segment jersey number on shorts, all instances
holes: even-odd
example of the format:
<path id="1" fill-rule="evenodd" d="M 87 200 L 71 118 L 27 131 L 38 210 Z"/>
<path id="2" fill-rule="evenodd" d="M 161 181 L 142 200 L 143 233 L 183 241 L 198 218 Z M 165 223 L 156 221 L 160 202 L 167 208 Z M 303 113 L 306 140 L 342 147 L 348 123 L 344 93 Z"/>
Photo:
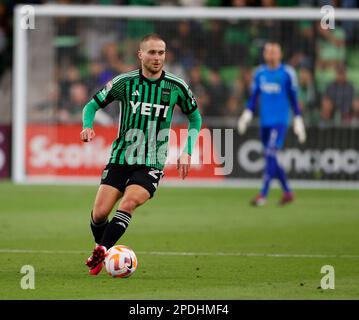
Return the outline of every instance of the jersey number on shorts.
<path id="1" fill-rule="evenodd" d="M 156 169 L 154 169 L 152 170 L 147 173 L 157 180 L 159 180 L 163 175 L 163 171 Z M 155 188 L 157 189 L 158 186 L 158 182 L 154 183 L 152 183 Z"/>

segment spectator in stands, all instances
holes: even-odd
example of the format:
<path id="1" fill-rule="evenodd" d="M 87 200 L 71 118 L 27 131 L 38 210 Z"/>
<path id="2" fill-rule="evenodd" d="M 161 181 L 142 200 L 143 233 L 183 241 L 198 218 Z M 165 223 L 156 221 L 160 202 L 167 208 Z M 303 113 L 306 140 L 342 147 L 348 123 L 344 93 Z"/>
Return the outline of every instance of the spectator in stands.
<path id="1" fill-rule="evenodd" d="M 1 25 L 0 28 L 0 58 L 2 62 L 5 52 L 7 44 L 7 40 L 6 35 L 4 29 L 1 28 Z M 6 66 L 3 64 L 1 65 L 0 66 L 0 74 L 2 73 L 2 69 Z"/>
<path id="2" fill-rule="evenodd" d="M 5 51 L 7 39 L 6 40 L 5 23 L 2 21 L 5 21 L 5 8 L 4 4 L 0 4 L 0 42 L 0 54 L 3 54 L 4 50 Z"/>
<path id="3" fill-rule="evenodd" d="M 60 84 L 60 105 L 66 105 L 68 102 L 70 98 L 70 89 L 73 84 L 81 81 L 80 73 L 78 68 L 74 65 L 72 65 L 65 69 L 61 68 L 61 66 L 58 67 L 60 75 L 59 86 Z"/>
<path id="4" fill-rule="evenodd" d="M 343 28 L 337 22 L 334 30 L 322 28 L 319 21 L 317 25 L 317 30 L 320 36 L 319 40 L 317 41 L 318 45 L 318 66 L 321 68 L 335 68 L 339 64 L 343 64 L 345 59 L 345 48 L 346 50 L 345 41 L 345 32 Z"/>
<path id="5" fill-rule="evenodd" d="M 47 102 L 37 106 L 37 110 L 43 109 L 47 106 L 50 110 L 57 101 L 59 99 L 57 108 L 56 117 L 59 122 L 64 123 L 74 123 L 81 122 L 82 109 L 84 104 L 87 103 L 91 91 L 89 90 L 88 83 L 82 79 L 79 69 L 74 65 L 72 65 L 65 69 L 65 70 L 59 66 L 60 79 L 59 84 L 59 88 L 60 92 L 58 98 L 55 90 L 53 95 L 50 96 Z M 97 74 L 97 82 L 100 85 L 95 88 L 97 89 L 106 83 L 105 79 L 98 78 L 100 74 Z M 91 71 L 95 73 L 100 71 L 100 66 L 92 66 L 93 70 Z M 40 116 L 37 114 L 36 119 Z M 94 85 L 95 82 L 91 84 Z"/>
<path id="6" fill-rule="evenodd" d="M 11 50 L 9 45 L 10 31 L 9 23 L 7 18 L 7 14 L 5 4 L 1 3 L 0 4 L 0 77 L 5 70 L 9 65 L 11 58 Z"/>
<path id="7" fill-rule="evenodd" d="M 43 93 L 46 97 L 45 100 L 40 103 L 29 110 L 29 116 L 28 121 L 35 123 L 53 123 L 57 121 L 56 116 L 56 112 L 58 107 L 59 101 L 59 88 L 57 83 L 50 83 Z"/>
<path id="8" fill-rule="evenodd" d="M 325 93 L 322 99 L 321 108 L 321 116 L 322 122 L 326 123 L 331 122 L 337 122 L 339 118 L 339 123 L 348 123 L 350 120 L 351 113 L 354 108 L 353 104 L 356 98 L 355 89 L 353 85 L 348 81 L 345 67 L 341 65 L 337 69 L 337 73 L 335 81 L 334 81 L 327 86 Z"/>
<path id="9" fill-rule="evenodd" d="M 199 65 L 198 65 L 191 69 L 190 74 L 189 84 L 191 88 L 192 91 L 196 93 L 196 98 L 199 110 L 200 110 L 201 114 L 206 114 L 206 111 L 208 107 L 209 101 L 208 88 L 203 80 L 201 76 L 201 69 Z"/>
<path id="10" fill-rule="evenodd" d="M 309 67 L 304 65 L 299 70 L 298 82 L 299 82 L 298 98 L 300 106 L 300 108 L 305 119 L 305 124 L 310 124 L 317 123 L 319 116 L 319 112 L 317 105 L 317 98 L 313 76 L 312 72 Z"/>
<path id="11" fill-rule="evenodd" d="M 115 76 L 121 72 L 117 73 L 107 64 L 104 65 L 102 62 L 94 61 L 89 63 L 88 69 L 89 73 L 81 82 L 88 88 L 89 96 L 91 96 L 106 84 L 111 78 L 108 77 L 112 74 Z M 105 114 L 112 118 L 112 122 L 114 119 L 118 120 L 118 108 L 113 106 L 117 105 L 115 101 L 112 106 L 103 110 L 100 114 L 104 113 Z M 119 64 L 122 69 L 127 71 L 128 66 L 121 61 Z M 104 124 L 108 124 L 110 122 L 106 120 Z"/>
<path id="12" fill-rule="evenodd" d="M 227 110 L 225 114 L 227 116 L 233 116 L 237 117 L 241 114 L 246 103 L 250 95 L 250 88 L 252 80 L 252 72 L 251 68 L 243 68 L 240 73 L 240 75 L 229 89 L 229 97 L 227 103 Z"/>
<path id="13" fill-rule="evenodd" d="M 357 98 L 356 98 L 353 103 L 353 107 L 351 121 L 351 125 L 354 126 L 359 127 L 359 99 Z"/>
<path id="14" fill-rule="evenodd" d="M 105 62 L 105 69 L 100 76 L 102 83 L 105 83 L 114 77 L 118 74 L 123 73 L 130 71 L 133 66 L 125 64 L 119 52 L 118 44 L 114 42 L 109 42 L 103 47 L 102 52 L 103 59 L 101 60 Z"/>
<path id="15" fill-rule="evenodd" d="M 204 62 L 206 66 L 213 69 L 217 69 L 226 64 L 224 44 L 223 43 L 223 22 L 216 20 L 209 20 L 205 26 L 206 30 L 205 29 L 206 35 L 205 34 L 206 40 L 204 44 L 205 53 L 205 57 Z"/>
<path id="16" fill-rule="evenodd" d="M 83 106 L 87 103 L 89 95 L 88 89 L 83 83 L 78 82 L 71 85 L 69 92 L 69 100 L 65 103 L 62 104 L 58 111 L 58 118 L 59 122 L 68 123 L 80 123 L 82 119 L 82 110 Z"/>
<path id="17" fill-rule="evenodd" d="M 228 89 L 225 84 L 222 80 L 219 73 L 216 69 L 210 70 L 209 79 L 208 89 L 209 97 L 209 103 L 207 108 L 205 111 L 205 116 L 222 116 L 226 115 L 226 102 L 228 98 Z"/>
<path id="18" fill-rule="evenodd" d="M 355 31 L 356 21 L 352 20 L 353 21 L 348 20 L 350 21 L 342 21 L 342 26 L 344 30 L 345 30 L 347 43 L 350 44 L 354 37 L 355 33 Z M 358 5 L 357 0 L 341 0 L 341 7 L 345 9 L 356 8 L 357 8 Z"/>
<path id="19" fill-rule="evenodd" d="M 243 105 L 236 95 L 230 95 L 227 102 L 226 109 L 226 117 L 234 117 L 238 118 L 241 113 L 242 113 L 243 109 Z"/>
<path id="20" fill-rule="evenodd" d="M 317 22 L 316 52 L 317 52 L 315 64 L 315 78 L 318 91 L 323 95 L 328 85 L 334 81 L 336 76 L 336 68 L 340 65 L 344 64 L 346 56 L 346 44 L 345 33 L 338 23 L 335 24 L 335 29 L 333 30 L 322 28 L 320 22 Z"/>
<path id="21" fill-rule="evenodd" d="M 186 69 L 194 66 L 196 62 L 196 52 L 201 51 L 201 43 L 200 39 L 201 35 L 197 32 L 193 32 L 194 25 L 188 20 L 184 20 L 177 23 L 176 28 L 174 34 L 167 40 L 168 48 L 176 53 L 176 56 L 178 60 Z"/>
<path id="22" fill-rule="evenodd" d="M 59 16 L 54 18 L 54 23 L 55 35 L 54 44 L 57 52 L 56 52 L 58 64 L 66 67 L 71 64 L 76 64 L 80 61 L 81 57 L 80 39 L 79 34 L 79 30 L 81 26 L 80 21 L 74 17 L 63 16 Z M 67 1 L 63 1 L 63 3 L 67 4 Z"/>
<path id="23" fill-rule="evenodd" d="M 260 2 L 262 7 L 275 7 L 276 5 L 276 0 L 261 0 Z"/>
<path id="24" fill-rule="evenodd" d="M 226 54 L 225 64 L 232 65 L 241 65 L 249 64 L 248 58 L 251 40 L 251 25 L 250 21 L 244 21 L 240 19 L 236 20 L 232 19 L 224 24 L 224 42 Z M 247 4 L 245 0 L 232 0 L 231 5 L 236 8 L 243 7 Z"/>
<path id="25" fill-rule="evenodd" d="M 298 75 L 299 74 L 298 80 L 299 84 L 299 98 L 300 108 L 303 113 L 305 108 L 307 110 L 315 106 L 315 87 L 314 82 L 313 75 L 309 67 L 305 66 L 304 66 L 299 69 Z"/>
<path id="26" fill-rule="evenodd" d="M 95 61 L 93 61 L 88 63 L 88 73 L 89 73 L 86 77 L 83 82 L 86 84 L 90 92 L 96 92 L 100 87 L 104 85 L 107 81 L 103 79 L 102 78 L 101 76 L 104 70 L 104 67 L 102 63 Z"/>
<path id="27" fill-rule="evenodd" d="M 188 81 L 188 78 L 184 68 L 182 64 L 179 63 L 174 52 L 172 50 L 168 49 L 167 51 L 166 49 L 166 68 L 165 70 L 171 73 L 175 74 L 180 77 L 186 81 Z"/>
<path id="28" fill-rule="evenodd" d="M 294 22 L 296 27 L 294 33 L 294 37 L 292 33 L 290 35 L 292 38 L 287 41 L 292 44 L 290 50 L 289 57 L 290 55 L 289 62 L 293 67 L 297 69 L 300 65 L 305 64 L 311 67 L 314 65 L 315 57 L 315 44 L 314 23 L 307 21 L 301 21 L 299 22 Z"/>

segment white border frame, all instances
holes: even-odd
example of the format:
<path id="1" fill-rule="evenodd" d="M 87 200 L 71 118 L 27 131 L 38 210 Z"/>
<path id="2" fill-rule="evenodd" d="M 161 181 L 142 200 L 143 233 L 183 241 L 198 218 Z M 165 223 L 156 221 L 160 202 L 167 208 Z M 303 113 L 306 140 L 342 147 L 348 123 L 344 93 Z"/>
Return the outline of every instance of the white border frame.
<path id="1" fill-rule="evenodd" d="M 160 19 L 169 20 L 177 18 L 182 19 L 203 19 L 207 18 L 218 19 L 264 19 L 287 20 L 316 20 L 320 21 L 323 16 L 320 8 L 304 8 L 300 7 L 294 8 L 220 8 L 190 7 L 165 7 L 124 6 L 74 5 L 56 5 L 47 4 L 43 5 L 33 5 L 35 16 L 57 16 L 90 17 L 125 18 Z M 16 183 L 50 183 L 47 179 L 28 178 L 25 173 L 25 167 L 26 111 L 27 77 L 27 30 L 21 28 L 21 8 L 25 5 L 16 5 L 14 15 L 14 34 L 15 42 L 13 55 L 14 59 L 13 98 L 13 117 L 12 180 Z M 317 181 L 307 180 L 298 182 L 302 187 L 327 188 L 338 187 L 342 188 L 359 189 L 359 183 L 351 181 Z M 359 9 L 341 9 L 335 8 L 335 20 L 359 20 Z M 257 185 L 257 179 L 250 180 L 230 179 L 229 186 L 251 186 L 254 181 Z M 76 183 L 79 179 L 63 179 L 56 177 L 55 183 Z M 208 181 L 195 183 L 191 181 L 191 185 L 208 185 Z M 223 183 L 214 182 L 218 185 L 223 185 Z"/>

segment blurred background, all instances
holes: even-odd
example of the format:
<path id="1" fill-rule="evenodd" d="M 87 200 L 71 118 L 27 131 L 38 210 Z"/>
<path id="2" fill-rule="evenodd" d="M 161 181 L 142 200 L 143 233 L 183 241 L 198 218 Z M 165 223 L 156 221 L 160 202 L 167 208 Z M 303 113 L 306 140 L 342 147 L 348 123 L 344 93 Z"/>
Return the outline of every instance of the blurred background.
<path id="1" fill-rule="evenodd" d="M 206 126 L 210 128 L 234 128 L 236 120 L 245 107 L 249 96 L 253 70 L 262 62 L 262 48 L 267 41 L 277 41 L 282 45 L 284 62 L 296 69 L 299 85 L 299 99 L 305 122 L 311 135 L 307 147 L 322 150 L 329 147 L 358 149 L 359 107 L 359 21 L 336 21 L 334 30 L 320 28 L 320 21 L 301 20 L 241 19 L 163 20 L 40 16 L 35 18 L 36 28 L 28 31 L 27 84 L 27 109 L 28 138 L 32 137 L 31 129 L 36 132 L 42 124 L 47 126 L 47 134 L 50 126 L 65 125 L 80 125 L 82 108 L 97 90 L 118 74 L 138 68 L 137 53 L 139 40 L 147 33 L 154 32 L 161 34 L 167 42 L 167 61 L 165 69 L 183 78 L 190 86 L 196 97 Z M 304 0 L 170 0 L 163 1 L 149 0 L 116 0 L 82 1 L 61 0 L 55 1 L 20 1 L 25 4 L 55 4 L 163 6 L 224 7 L 242 8 L 246 7 L 265 8 L 318 8 L 327 4 L 340 8 L 357 9 L 357 0 L 324 1 Z M 0 121 L 3 135 L 10 131 L 13 118 L 12 109 L 12 93 L 17 91 L 12 86 L 13 64 L 13 16 L 15 1 L 4 1 L 0 2 Z M 320 179 L 327 174 L 327 178 L 357 179 L 359 163 L 353 172 L 334 171 L 334 176 L 319 167 L 293 173 L 294 177 Z M 115 127 L 118 122 L 118 107 L 107 107 L 95 119 L 99 126 Z M 179 112 L 175 112 L 174 124 L 180 126 L 186 124 L 186 118 Z M 12 170 L 8 164 L 1 176 L 9 176 Z M 260 172 L 250 173 L 246 171 L 243 176 L 259 176 Z M 239 166 L 234 176 L 238 177 L 244 169 Z M 311 155 L 310 164 L 320 160 Z M 349 163 L 355 162 L 358 154 L 354 154 Z M 289 137 L 289 146 L 295 145 L 295 141 Z M 255 132 L 249 131 L 249 137 L 256 137 Z M 4 150 L 12 149 L 10 141 Z M 254 120 L 253 129 L 258 124 Z"/>

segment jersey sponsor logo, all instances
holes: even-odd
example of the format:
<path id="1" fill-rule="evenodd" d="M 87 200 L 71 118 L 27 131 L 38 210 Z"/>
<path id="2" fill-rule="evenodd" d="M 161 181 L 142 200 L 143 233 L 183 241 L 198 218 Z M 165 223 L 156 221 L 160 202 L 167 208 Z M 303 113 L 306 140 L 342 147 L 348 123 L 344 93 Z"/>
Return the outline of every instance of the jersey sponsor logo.
<path id="1" fill-rule="evenodd" d="M 162 105 L 156 104 L 147 103 L 143 102 L 136 102 L 130 101 L 130 104 L 132 108 L 132 112 L 135 114 L 139 109 L 141 115 L 145 115 L 150 116 L 152 111 L 152 109 L 156 109 L 155 114 L 156 117 L 159 117 L 161 110 L 165 110 L 163 112 L 163 117 L 166 119 L 169 108 L 169 106 Z"/>
<path id="2" fill-rule="evenodd" d="M 267 94 L 279 93 L 281 92 L 281 88 L 280 84 L 276 83 L 262 83 L 260 87 L 262 92 L 269 93 Z"/>
<path id="3" fill-rule="evenodd" d="M 266 78 L 262 75 L 259 79 L 261 91 L 268 94 L 279 93 L 281 92 L 281 87 L 280 83 L 276 82 L 268 82 Z"/>
<path id="4" fill-rule="evenodd" d="M 163 90 L 162 88 L 162 93 L 161 100 L 166 103 L 170 101 L 171 89 L 165 88 Z"/>
<path id="5" fill-rule="evenodd" d="M 139 96 L 140 95 L 138 90 L 137 90 L 133 92 L 131 96 Z"/>

